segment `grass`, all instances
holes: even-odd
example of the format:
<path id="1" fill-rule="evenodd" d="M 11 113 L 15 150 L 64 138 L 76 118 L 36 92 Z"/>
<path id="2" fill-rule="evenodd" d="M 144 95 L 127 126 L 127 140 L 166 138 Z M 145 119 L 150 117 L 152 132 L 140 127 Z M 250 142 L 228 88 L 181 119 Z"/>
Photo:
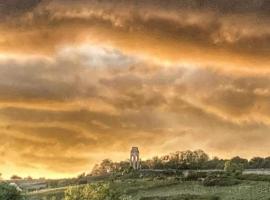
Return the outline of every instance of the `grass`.
<path id="1" fill-rule="evenodd" d="M 164 197 L 157 196 L 147 197 L 143 197 L 139 200 L 219 200 L 219 198 L 214 196 L 209 196 L 195 195 L 191 195 L 185 194 L 187 195 L 179 195 Z"/>
<path id="2" fill-rule="evenodd" d="M 270 182 L 254 181 L 241 181 L 241 184 L 233 186 L 220 187 L 218 186 L 205 187 L 200 183 L 196 181 L 177 181 L 173 179 L 158 180 L 146 179 L 126 179 L 128 180 L 117 181 L 113 182 L 113 187 L 130 196 L 132 200 L 200 200 L 270 200 Z M 45 193 L 41 193 L 33 194 L 29 196 L 31 200 L 51 200 L 55 195 L 61 199 L 63 194 L 64 190 L 59 189 L 54 191 L 46 191 Z"/>
<path id="3" fill-rule="evenodd" d="M 183 182 L 178 184 L 157 188 L 140 191 L 134 196 L 134 199 L 140 199 L 143 197 L 149 197 L 153 196 L 164 197 L 172 197 L 178 195 L 193 195 L 206 196 L 210 196 L 209 199 L 216 197 L 220 197 L 221 200 L 266 200 L 270 199 L 270 184 L 266 182 L 250 182 L 244 181 L 242 184 L 234 186 L 224 187 L 207 187 L 203 186 L 197 182 Z"/>
<path id="4" fill-rule="evenodd" d="M 64 188 L 60 188 L 44 190 L 41 191 L 28 193 L 26 196 L 28 200 L 62 200 L 64 197 L 64 193 L 67 188 L 68 187 L 62 187 Z"/>

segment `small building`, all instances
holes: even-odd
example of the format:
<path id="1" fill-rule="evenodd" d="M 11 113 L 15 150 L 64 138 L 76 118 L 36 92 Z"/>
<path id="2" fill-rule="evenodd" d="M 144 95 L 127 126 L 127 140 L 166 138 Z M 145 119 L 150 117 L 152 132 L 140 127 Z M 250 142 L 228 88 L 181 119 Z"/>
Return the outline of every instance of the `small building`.
<path id="1" fill-rule="evenodd" d="M 130 154 L 130 165 L 134 170 L 138 170 L 140 167 L 139 151 L 138 147 L 132 147 Z"/>

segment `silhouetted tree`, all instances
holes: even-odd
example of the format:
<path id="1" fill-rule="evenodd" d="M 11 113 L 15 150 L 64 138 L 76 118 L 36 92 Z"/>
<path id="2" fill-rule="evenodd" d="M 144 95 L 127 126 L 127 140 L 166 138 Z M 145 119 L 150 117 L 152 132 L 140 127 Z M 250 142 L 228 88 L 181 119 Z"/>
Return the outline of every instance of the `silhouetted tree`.
<path id="1" fill-rule="evenodd" d="M 254 169 L 256 169 L 263 168 L 264 164 L 264 158 L 259 157 L 255 157 L 251 159 L 248 164 L 249 168 Z"/>
<path id="2" fill-rule="evenodd" d="M 224 169 L 224 167 L 226 160 L 220 159 L 217 157 L 212 158 L 214 159 L 210 159 L 206 162 L 204 164 L 203 168 L 206 169 Z"/>
<path id="3" fill-rule="evenodd" d="M 231 162 L 236 163 L 237 165 L 241 165 L 244 167 L 242 168 L 247 168 L 248 166 L 248 160 L 240 157 L 238 156 L 234 157 L 231 159 Z"/>
<path id="4" fill-rule="evenodd" d="M 16 175 L 13 175 L 9 178 L 12 180 L 21 180 L 22 178 L 20 176 Z"/>
<path id="5" fill-rule="evenodd" d="M 266 157 L 264 160 L 263 167 L 264 168 L 270 168 L 270 157 Z"/>
<path id="6" fill-rule="evenodd" d="M 229 173 L 242 173 L 244 168 L 243 169 L 243 165 L 241 163 L 239 164 L 235 162 L 234 162 L 231 160 L 227 161 L 226 160 L 224 170 Z"/>

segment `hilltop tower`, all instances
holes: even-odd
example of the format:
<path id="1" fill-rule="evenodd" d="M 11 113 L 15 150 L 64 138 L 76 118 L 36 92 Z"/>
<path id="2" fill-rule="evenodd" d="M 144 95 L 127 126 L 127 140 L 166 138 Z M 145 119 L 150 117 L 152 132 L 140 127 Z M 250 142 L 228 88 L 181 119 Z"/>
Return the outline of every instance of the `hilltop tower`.
<path id="1" fill-rule="evenodd" d="M 130 165 L 134 170 L 138 170 L 140 167 L 139 152 L 139 151 L 138 147 L 132 147 L 130 154 Z"/>

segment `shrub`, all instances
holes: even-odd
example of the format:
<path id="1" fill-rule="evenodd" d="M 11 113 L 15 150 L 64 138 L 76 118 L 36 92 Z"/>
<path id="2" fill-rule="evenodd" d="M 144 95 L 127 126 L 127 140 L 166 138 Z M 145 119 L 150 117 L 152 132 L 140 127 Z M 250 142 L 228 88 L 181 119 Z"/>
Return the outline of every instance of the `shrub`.
<path id="1" fill-rule="evenodd" d="M 160 175 L 162 176 L 158 176 L 153 179 L 155 180 L 165 180 L 166 178 L 167 177 Z"/>
<path id="2" fill-rule="evenodd" d="M 6 183 L 1 183 L 0 186 L 0 199 L 3 200 L 22 200 L 24 199 L 23 196 L 22 196 L 20 191 L 14 186 L 12 186 Z"/>
<path id="3" fill-rule="evenodd" d="M 195 181 L 202 178 L 206 178 L 207 176 L 207 172 L 200 172 L 190 171 L 186 176 L 184 179 L 184 180 L 189 181 Z"/>
<path id="4" fill-rule="evenodd" d="M 80 200 L 84 199 L 99 200 L 120 200 L 120 193 L 117 191 L 110 188 L 109 184 L 91 184 L 84 186 L 80 186 L 72 187 L 68 188 L 65 192 L 65 200 Z"/>
<path id="5" fill-rule="evenodd" d="M 176 176 L 174 179 L 177 181 L 181 181 L 182 179 L 182 177 Z"/>
<path id="6" fill-rule="evenodd" d="M 211 176 L 207 176 L 203 181 L 203 185 L 206 186 L 229 186 L 236 185 L 240 183 L 240 181 L 235 178 L 231 176 L 217 176 L 209 175 Z"/>
<path id="7" fill-rule="evenodd" d="M 208 176 L 229 176 L 230 174 L 224 171 L 210 171 L 212 172 L 208 172 Z"/>
<path id="8" fill-rule="evenodd" d="M 244 169 L 243 165 L 239 163 L 236 163 L 230 160 L 231 161 L 227 161 L 225 164 L 224 170 L 228 173 L 234 174 L 237 175 L 243 174 L 242 173 Z"/>
<path id="9" fill-rule="evenodd" d="M 241 180 L 245 180 L 256 181 L 265 181 L 270 182 L 270 175 L 265 175 L 259 174 L 261 175 L 257 174 L 241 174 L 243 175 L 238 175 L 237 178 Z"/>

